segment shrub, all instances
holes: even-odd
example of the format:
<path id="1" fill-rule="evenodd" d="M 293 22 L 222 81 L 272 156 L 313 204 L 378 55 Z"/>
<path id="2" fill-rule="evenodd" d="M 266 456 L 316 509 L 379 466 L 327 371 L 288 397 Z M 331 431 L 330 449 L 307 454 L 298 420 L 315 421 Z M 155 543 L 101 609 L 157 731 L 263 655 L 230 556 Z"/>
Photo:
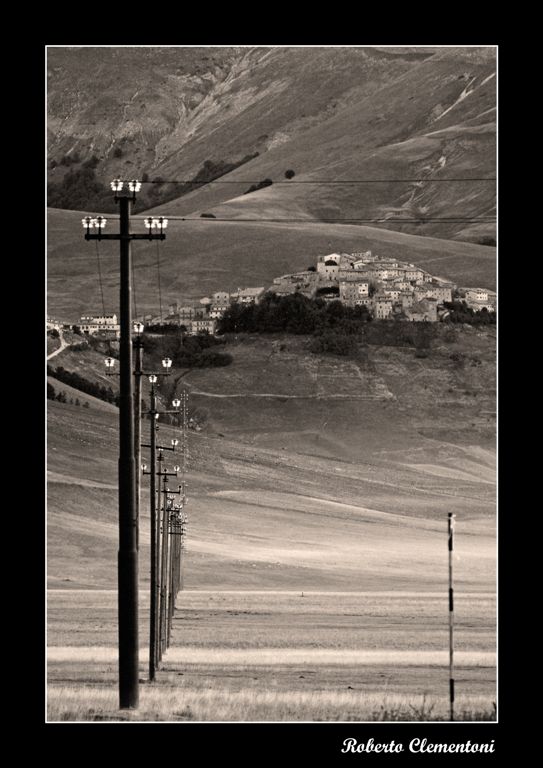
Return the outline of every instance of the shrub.
<path id="1" fill-rule="evenodd" d="M 273 184 L 273 180 L 267 178 L 253 185 L 242 194 L 248 194 L 261 189 L 269 186 Z"/>
<path id="2" fill-rule="evenodd" d="M 210 213 L 202 213 L 201 212 L 200 217 L 207 218 L 216 218 L 216 216 L 214 214 Z"/>
<path id="3" fill-rule="evenodd" d="M 116 158 L 120 158 L 123 156 L 123 152 L 121 147 L 120 146 L 116 146 L 113 152 L 113 157 Z"/>
<path id="4" fill-rule="evenodd" d="M 295 175 L 295 171 L 290 169 L 285 172 L 285 177 L 288 179 L 290 179 L 294 177 Z"/>

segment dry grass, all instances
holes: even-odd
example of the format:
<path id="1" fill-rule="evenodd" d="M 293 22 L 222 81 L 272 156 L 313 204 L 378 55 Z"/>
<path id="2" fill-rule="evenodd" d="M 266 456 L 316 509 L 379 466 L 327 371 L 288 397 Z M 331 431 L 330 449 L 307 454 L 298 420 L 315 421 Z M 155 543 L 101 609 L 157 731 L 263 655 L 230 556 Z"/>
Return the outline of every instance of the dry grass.
<path id="1" fill-rule="evenodd" d="M 298 665 L 383 665 L 420 667 L 437 666 L 445 667 L 448 659 L 448 651 L 398 650 L 383 650 L 312 648 L 201 648 L 176 646 L 170 648 L 164 656 L 165 664 L 237 666 L 241 668 L 249 666 Z M 81 663 L 111 663 L 117 661 L 118 649 L 111 647 L 55 646 L 48 649 L 48 660 L 52 663 L 72 662 Z M 457 651 L 455 657 L 457 664 L 463 667 L 494 667 L 496 663 L 496 655 L 492 652 L 470 651 Z M 140 662 L 144 664 L 148 656 L 148 649 L 143 646 L 140 650 Z"/>
<path id="2" fill-rule="evenodd" d="M 48 695 L 48 721 L 106 720 L 205 721 L 379 721 L 404 720 L 445 720 L 448 716 L 448 703 L 445 697 L 430 699 L 426 696 L 387 695 L 357 692 L 321 691 L 303 692 L 246 690 L 234 691 L 223 689 L 185 690 L 181 684 L 174 688 L 158 687 L 143 687 L 140 692 L 140 708 L 133 712 L 117 710 L 118 696 L 116 687 L 72 686 L 53 687 Z M 493 702 L 482 696 L 464 696 L 457 699 L 457 719 L 474 720 L 491 720 L 496 716 Z"/>

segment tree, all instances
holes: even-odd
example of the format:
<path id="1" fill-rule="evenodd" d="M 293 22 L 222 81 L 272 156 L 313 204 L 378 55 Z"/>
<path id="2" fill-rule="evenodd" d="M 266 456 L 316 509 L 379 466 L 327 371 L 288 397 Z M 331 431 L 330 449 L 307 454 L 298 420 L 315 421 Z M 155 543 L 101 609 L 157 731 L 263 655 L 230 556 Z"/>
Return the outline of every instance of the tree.
<path id="1" fill-rule="evenodd" d="M 285 177 L 288 179 L 294 178 L 295 174 L 294 170 L 290 169 L 285 172 Z"/>
<path id="2" fill-rule="evenodd" d="M 76 406 L 80 406 L 80 402 L 78 398 L 76 398 L 75 403 Z"/>
<path id="3" fill-rule="evenodd" d="M 313 265 L 309 265 L 311 266 L 308 266 L 306 271 L 312 272 L 316 272 L 317 271 L 315 266 Z"/>
<path id="4" fill-rule="evenodd" d="M 56 393 L 54 388 L 51 383 L 47 382 L 47 399 L 55 400 L 56 398 Z"/>

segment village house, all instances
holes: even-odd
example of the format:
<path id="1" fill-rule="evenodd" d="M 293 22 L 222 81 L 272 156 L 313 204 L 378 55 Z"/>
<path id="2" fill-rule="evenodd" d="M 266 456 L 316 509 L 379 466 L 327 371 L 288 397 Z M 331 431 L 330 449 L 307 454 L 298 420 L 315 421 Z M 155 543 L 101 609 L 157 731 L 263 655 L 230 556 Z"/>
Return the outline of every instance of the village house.
<path id="1" fill-rule="evenodd" d="M 434 298 L 440 303 L 452 301 L 452 291 L 450 286 L 426 282 L 420 286 L 426 290 L 426 298 Z"/>
<path id="2" fill-rule="evenodd" d="M 394 287 L 402 291 L 412 291 L 412 286 L 410 282 L 406 280 L 402 277 L 396 277 L 391 281 Z"/>
<path id="3" fill-rule="evenodd" d="M 401 293 L 400 289 L 393 286 L 387 285 L 383 287 L 382 292 L 385 296 L 395 302 L 399 301 Z"/>
<path id="4" fill-rule="evenodd" d="M 63 325 L 60 321 L 58 321 L 51 317 L 47 317 L 46 322 L 46 326 L 47 330 L 58 330 L 60 331 L 62 329 Z"/>
<path id="5" fill-rule="evenodd" d="M 116 338 L 120 337 L 120 326 L 117 321 L 117 314 L 112 314 L 110 315 L 86 316 L 81 316 L 79 324 L 81 330 L 86 334 L 93 335 L 98 333 L 115 336 Z"/>
<path id="6" fill-rule="evenodd" d="M 242 304 L 258 304 L 262 296 L 265 292 L 265 287 L 249 287 L 243 289 L 239 287 L 237 292 L 231 296 L 232 300 L 236 301 Z"/>
<path id="7" fill-rule="evenodd" d="M 406 280 L 413 282 L 419 283 L 423 282 L 424 275 L 422 270 L 418 268 L 413 265 L 409 265 L 405 268 L 404 275 Z"/>
<path id="8" fill-rule="evenodd" d="M 327 278 L 336 279 L 338 274 L 342 255 L 335 253 L 329 255 L 320 257 L 317 266 L 317 273 L 322 276 Z"/>
<path id="9" fill-rule="evenodd" d="M 373 303 L 374 315 L 375 319 L 385 319 L 389 318 L 392 314 L 393 308 L 393 301 L 385 297 L 377 294 L 374 296 Z"/>
<path id="10" fill-rule="evenodd" d="M 215 319 L 221 318 L 230 307 L 230 295 L 228 292 L 220 291 L 212 294 L 208 304 L 208 318 Z"/>
<path id="11" fill-rule="evenodd" d="M 188 330 L 191 335 L 197 335 L 198 333 L 205 332 L 211 335 L 215 334 L 216 324 L 216 319 L 197 319 L 191 321 Z"/>
<path id="12" fill-rule="evenodd" d="M 211 305 L 208 312 L 209 318 L 213 319 L 217 319 L 222 318 L 230 306 L 229 302 L 228 304 L 215 305 Z"/>
<path id="13" fill-rule="evenodd" d="M 341 301 L 350 306 L 354 306 L 357 299 L 363 298 L 369 296 L 369 282 L 360 280 L 356 282 L 348 280 L 350 281 L 340 281 L 339 286 L 339 297 Z"/>
<path id="14" fill-rule="evenodd" d="M 405 309 L 405 314 L 408 320 L 415 322 L 435 322 L 438 320 L 437 307 L 437 301 L 431 297 L 420 301 Z"/>
<path id="15" fill-rule="evenodd" d="M 277 284 L 270 286 L 269 291 L 277 296 L 285 296 L 293 294 L 299 291 L 299 285 L 292 282 Z"/>
<path id="16" fill-rule="evenodd" d="M 488 301 L 488 292 L 486 289 L 478 288 L 473 288 L 471 289 L 466 289 L 466 299 L 473 301 L 485 302 Z"/>
<path id="17" fill-rule="evenodd" d="M 364 263 L 377 260 L 379 257 L 376 255 L 372 255 L 372 251 L 370 250 L 364 252 L 355 252 L 351 253 L 351 257 L 355 260 L 354 265 L 357 269 L 357 264 Z"/>

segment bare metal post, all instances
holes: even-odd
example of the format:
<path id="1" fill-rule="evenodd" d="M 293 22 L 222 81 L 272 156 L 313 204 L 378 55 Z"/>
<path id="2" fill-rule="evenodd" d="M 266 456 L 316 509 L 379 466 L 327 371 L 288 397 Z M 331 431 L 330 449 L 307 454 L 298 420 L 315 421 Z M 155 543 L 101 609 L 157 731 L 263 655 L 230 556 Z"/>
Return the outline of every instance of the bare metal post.
<path id="1" fill-rule="evenodd" d="M 454 682 L 454 645 L 453 641 L 454 625 L 454 603 L 453 580 L 453 561 L 454 539 L 454 521 L 455 515 L 449 511 L 448 516 L 448 565 L 449 587 L 449 688 L 450 710 L 450 720 L 454 722 L 454 703 L 455 697 Z"/>

